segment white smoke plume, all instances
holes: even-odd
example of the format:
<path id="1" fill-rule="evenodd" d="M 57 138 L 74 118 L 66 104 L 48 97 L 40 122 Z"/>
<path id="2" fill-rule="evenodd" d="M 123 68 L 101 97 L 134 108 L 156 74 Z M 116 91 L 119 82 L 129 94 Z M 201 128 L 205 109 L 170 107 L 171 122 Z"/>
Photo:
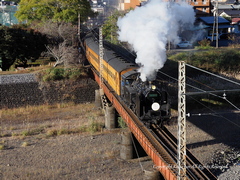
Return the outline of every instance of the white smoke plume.
<path id="1" fill-rule="evenodd" d="M 118 19 L 117 24 L 119 28 L 119 33 L 118 31 L 120 41 L 128 42 L 133 48 L 137 55 L 136 63 L 140 63 L 142 67 L 140 68 L 141 78 L 143 81 L 150 80 L 154 80 L 156 75 L 157 70 L 161 69 L 163 67 L 166 60 L 166 46 L 168 42 L 175 44 L 179 43 L 180 39 L 178 35 L 184 28 L 188 28 L 194 23 L 195 19 L 195 14 L 192 6 L 184 2 L 172 3 L 174 2 L 168 2 L 161 0 L 150 0 L 146 5 L 136 8 L 128 13 L 123 17 Z"/>

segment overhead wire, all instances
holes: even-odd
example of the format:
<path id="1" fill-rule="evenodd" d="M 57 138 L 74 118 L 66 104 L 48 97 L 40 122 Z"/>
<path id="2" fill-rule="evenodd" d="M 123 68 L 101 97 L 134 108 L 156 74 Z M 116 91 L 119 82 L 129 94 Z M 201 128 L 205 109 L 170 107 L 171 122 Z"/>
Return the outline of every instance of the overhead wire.
<path id="1" fill-rule="evenodd" d="M 226 96 L 223 97 L 218 95 L 211 92 L 206 91 L 197 87 L 193 86 L 189 84 L 185 84 L 188 86 L 194 89 L 201 91 L 205 93 L 207 93 L 214 96 L 225 100 L 235 108 L 240 111 L 240 109 L 226 98 Z M 178 82 L 178 80 L 177 79 L 170 76 L 165 73 L 164 73 L 160 71 L 160 73 L 161 73 Z M 206 86 L 210 88 L 212 87 L 208 86 Z M 188 93 L 185 94 L 188 95 Z M 212 89 L 214 89 L 213 87 Z M 227 91 L 226 89 L 225 91 Z"/>
<path id="2" fill-rule="evenodd" d="M 240 85 L 240 83 L 238 83 L 229 79 L 223 77 L 210 72 L 204 70 L 188 64 L 185 64 L 190 67 L 198 70 L 211 75 L 224 80 L 237 85 Z M 210 94 L 218 97 L 225 100 L 227 102 L 231 105 L 236 109 L 239 111 L 240 111 L 240 108 L 239 108 L 227 99 L 226 96 L 225 92 L 224 91 L 223 97 L 215 95 L 216 94 L 210 93 L 208 94 Z M 217 90 L 209 86 L 205 85 L 207 87 L 211 89 Z M 196 79 L 195 82 L 197 82 Z M 193 80 L 192 78 L 191 80 Z M 226 89 L 225 91 L 227 91 Z"/>
<path id="3" fill-rule="evenodd" d="M 223 116 L 219 116 L 221 114 L 218 112 L 216 112 L 202 103 L 200 102 L 196 99 L 191 96 L 187 96 L 189 97 L 203 106 L 207 108 L 213 112 L 214 112 L 214 114 L 204 113 L 206 114 L 201 114 L 202 116 L 203 115 L 216 115 L 214 116 L 219 115 L 217 116 L 223 118 L 233 124 L 237 126 L 238 127 L 240 127 L 240 125 L 239 125 L 235 123 L 229 119 Z M 225 100 L 236 109 L 239 111 L 240 111 L 240 109 L 226 98 L 226 94 L 222 96 L 217 95 L 213 93 L 209 93 L 209 94 L 214 96 Z M 158 72 L 168 77 L 169 78 L 178 82 L 178 79 L 175 78 L 161 71 Z M 208 92 L 197 87 L 193 86 L 189 84 L 186 84 L 186 86 L 188 86 L 192 88 L 203 92 Z M 197 114 L 191 114 L 194 115 L 201 115 L 199 113 Z M 227 80 L 229 79 L 223 78 Z M 239 83 L 236 84 L 240 85 Z M 189 113 L 188 114 L 189 116 Z"/>
<path id="4" fill-rule="evenodd" d="M 227 81 L 233 83 L 237 85 L 240 85 L 240 83 L 238 83 L 229 79 L 223 77 L 215 74 L 202 69 L 196 67 L 188 64 L 185 64 L 190 67 L 198 70 L 206 73 L 214 76 Z"/>
<path id="5" fill-rule="evenodd" d="M 208 109 L 214 113 L 200 113 L 196 114 L 198 113 L 194 114 L 190 115 L 191 114 L 186 114 L 189 116 L 195 116 L 210 115 L 220 117 L 226 120 L 232 124 L 240 128 L 240 125 L 239 125 L 225 117 L 220 114 L 224 114 L 227 112 L 224 112 L 220 113 L 213 110 L 207 106 L 195 99 L 196 98 L 190 97 L 191 98 Z"/>

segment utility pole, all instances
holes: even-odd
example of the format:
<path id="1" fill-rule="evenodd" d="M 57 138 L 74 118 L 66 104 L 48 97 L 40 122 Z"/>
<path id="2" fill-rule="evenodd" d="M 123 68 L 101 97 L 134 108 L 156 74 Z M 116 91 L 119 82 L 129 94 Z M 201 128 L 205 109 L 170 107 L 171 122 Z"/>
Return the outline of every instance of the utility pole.
<path id="1" fill-rule="evenodd" d="M 185 180 L 186 178 L 186 93 L 185 95 L 186 91 L 185 67 L 185 63 L 184 61 L 180 61 L 179 64 L 178 91 L 178 178 L 176 179 L 181 180 Z"/>
<path id="2" fill-rule="evenodd" d="M 103 82 L 103 54 L 104 56 L 103 49 L 103 40 L 102 29 L 102 25 L 99 29 L 99 61 L 100 65 L 99 63 L 100 73 L 100 89 L 102 88 Z"/>
<path id="3" fill-rule="evenodd" d="M 218 0 L 214 1 L 216 2 L 214 9 L 212 11 L 214 14 L 214 22 L 212 36 L 212 40 L 213 42 L 215 35 L 214 34 L 215 30 L 214 32 L 215 28 L 216 28 L 216 48 L 218 48 L 219 39 L 218 24 Z"/>
<path id="4" fill-rule="evenodd" d="M 80 13 L 78 13 L 78 38 L 80 39 L 81 28 L 80 25 L 81 21 L 80 23 Z"/>
<path id="5" fill-rule="evenodd" d="M 219 41 L 218 37 L 219 39 L 218 25 L 218 0 L 216 0 L 216 13 L 215 11 L 216 15 L 216 48 L 218 48 L 218 39 Z"/>

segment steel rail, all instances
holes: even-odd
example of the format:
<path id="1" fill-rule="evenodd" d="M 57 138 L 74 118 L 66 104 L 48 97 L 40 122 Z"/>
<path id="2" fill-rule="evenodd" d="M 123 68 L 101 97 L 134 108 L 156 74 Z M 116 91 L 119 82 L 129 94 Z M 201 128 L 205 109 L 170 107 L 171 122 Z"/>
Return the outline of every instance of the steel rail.
<path id="1" fill-rule="evenodd" d="M 201 179 L 207 179 L 211 180 L 218 179 L 209 171 L 210 170 L 206 167 L 196 159 L 194 155 L 187 149 L 186 151 L 187 167 L 187 178 L 192 180 L 192 179 L 196 180 Z M 151 129 L 153 132 L 153 133 L 158 140 L 166 146 L 166 150 L 168 151 L 175 160 L 177 163 L 177 140 L 165 127 L 161 127 L 154 125 L 152 125 Z"/>

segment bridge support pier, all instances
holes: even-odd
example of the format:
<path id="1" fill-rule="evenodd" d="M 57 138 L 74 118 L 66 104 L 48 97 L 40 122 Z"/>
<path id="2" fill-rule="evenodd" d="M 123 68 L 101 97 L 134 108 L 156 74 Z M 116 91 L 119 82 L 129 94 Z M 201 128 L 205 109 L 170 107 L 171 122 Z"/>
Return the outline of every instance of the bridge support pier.
<path id="1" fill-rule="evenodd" d="M 109 107 L 108 105 L 105 110 L 105 125 L 106 129 L 112 129 L 116 128 L 116 123 L 117 125 L 116 118 L 116 111 L 114 107 L 112 106 Z"/>
<path id="2" fill-rule="evenodd" d="M 101 108 L 102 106 L 101 100 L 100 89 L 96 89 L 95 92 L 95 107 L 97 108 Z"/>
<path id="3" fill-rule="evenodd" d="M 161 180 L 165 179 L 163 178 L 158 170 L 151 170 L 153 171 L 148 170 L 144 170 L 144 180 Z"/>
<path id="4" fill-rule="evenodd" d="M 123 160 L 133 159 L 133 151 L 132 136 L 131 132 L 128 129 L 127 131 L 123 131 L 121 134 L 121 143 L 120 158 L 125 159 Z"/>

